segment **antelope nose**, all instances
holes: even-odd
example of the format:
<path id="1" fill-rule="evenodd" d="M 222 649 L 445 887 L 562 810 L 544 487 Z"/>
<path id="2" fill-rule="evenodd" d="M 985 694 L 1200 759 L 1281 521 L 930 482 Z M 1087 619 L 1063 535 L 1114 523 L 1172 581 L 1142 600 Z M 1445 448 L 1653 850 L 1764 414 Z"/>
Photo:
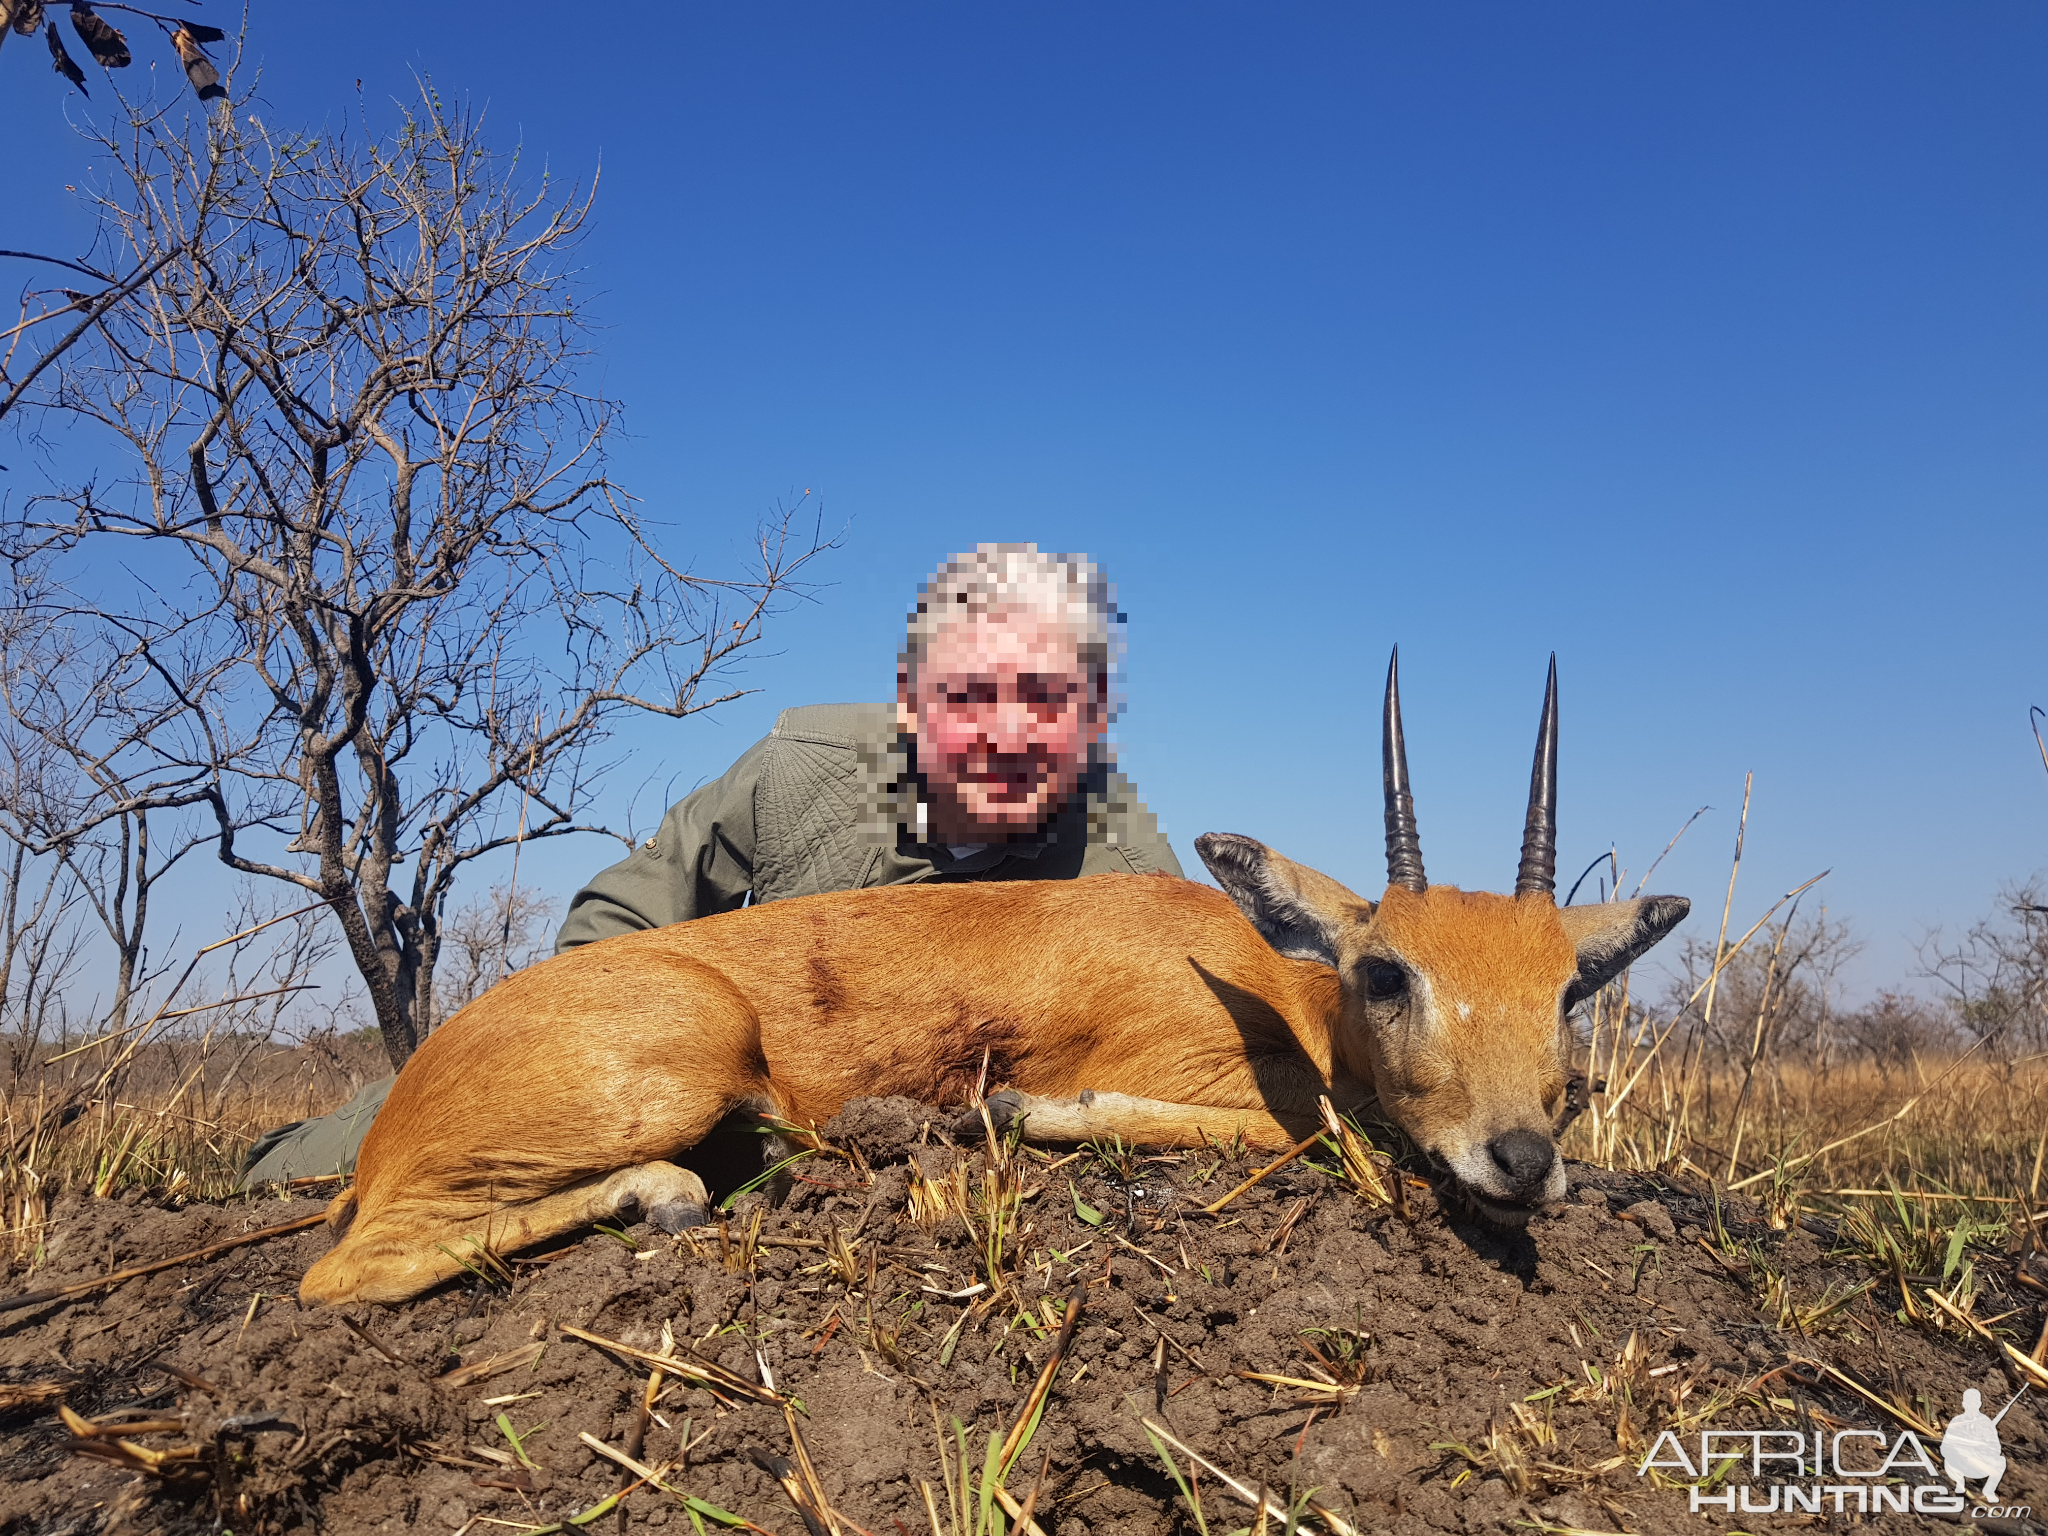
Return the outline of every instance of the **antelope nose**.
<path id="1" fill-rule="evenodd" d="M 1553 1143 L 1548 1136 L 1532 1130 L 1518 1129 L 1503 1133 L 1488 1144 L 1489 1155 L 1507 1184 L 1517 1195 L 1526 1196 L 1540 1189 L 1548 1175 L 1555 1155 Z"/>

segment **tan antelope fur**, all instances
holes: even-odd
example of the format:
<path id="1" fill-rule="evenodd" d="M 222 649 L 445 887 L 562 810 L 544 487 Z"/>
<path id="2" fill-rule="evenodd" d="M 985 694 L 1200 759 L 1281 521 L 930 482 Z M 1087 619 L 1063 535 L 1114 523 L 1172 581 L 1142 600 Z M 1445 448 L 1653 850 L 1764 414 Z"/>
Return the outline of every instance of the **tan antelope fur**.
<path id="1" fill-rule="evenodd" d="M 1566 1112 L 1570 1007 L 1615 976 L 1686 914 L 1682 898 L 1654 898 L 1559 910 L 1553 900 L 1555 679 L 1552 665 L 1517 896 L 1470 893 L 1423 879 L 1392 668 L 1384 720 L 1390 886 L 1377 904 L 1245 837 L 1210 833 L 1196 845 L 1224 892 L 1172 878 L 1113 874 L 1072 881 L 897 886 L 797 898 L 589 944 L 511 976 L 439 1028 L 405 1066 L 360 1151 L 355 1184 L 329 1208 L 340 1242 L 304 1275 L 304 1300 L 399 1302 L 460 1273 L 473 1245 L 507 1253 L 606 1217 L 644 1217 L 671 1232 L 705 1220 L 708 1195 L 698 1175 L 674 1162 L 729 1115 L 751 1112 L 820 1125 L 854 1096 L 899 1094 L 937 1103 L 965 1103 L 986 1064 L 997 1122 L 1049 1142 L 1115 1135 L 1139 1144 L 1193 1146 L 1205 1137 L 1283 1149 L 1315 1128 L 1319 1095 L 1352 1109 L 1373 1098 L 1497 1221 L 1523 1220 L 1564 1191 L 1553 1133 Z"/>

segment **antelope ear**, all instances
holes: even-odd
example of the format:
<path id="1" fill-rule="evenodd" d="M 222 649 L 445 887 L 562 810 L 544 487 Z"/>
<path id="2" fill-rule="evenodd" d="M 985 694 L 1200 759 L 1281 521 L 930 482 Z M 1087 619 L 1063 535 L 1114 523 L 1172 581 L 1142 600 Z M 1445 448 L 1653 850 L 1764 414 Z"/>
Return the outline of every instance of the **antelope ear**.
<path id="1" fill-rule="evenodd" d="M 1567 1009 L 1592 996 L 1670 932 L 1689 913 L 1690 901 L 1683 897 L 1659 896 L 1560 909 L 1559 915 L 1578 955 L 1578 973 L 1566 989 L 1565 1004 Z"/>
<path id="2" fill-rule="evenodd" d="M 1344 928 L 1370 919 L 1373 905 L 1326 875 L 1282 857 L 1254 839 L 1236 834 L 1208 833 L 1196 839 L 1196 849 L 1214 878 L 1259 933 L 1282 956 L 1336 966 L 1338 938 Z"/>

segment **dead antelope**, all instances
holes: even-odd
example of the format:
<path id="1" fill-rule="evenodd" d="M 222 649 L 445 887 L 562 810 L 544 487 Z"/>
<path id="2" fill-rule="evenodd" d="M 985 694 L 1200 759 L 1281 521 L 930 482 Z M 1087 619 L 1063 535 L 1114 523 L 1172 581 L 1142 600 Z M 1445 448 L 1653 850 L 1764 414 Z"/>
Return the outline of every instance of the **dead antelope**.
<path id="1" fill-rule="evenodd" d="M 1373 1097 L 1495 1220 L 1520 1221 L 1564 1191 L 1553 1131 L 1566 1108 L 1570 1011 L 1676 925 L 1689 903 L 1669 896 L 1559 910 L 1554 901 L 1556 698 L 1554 660 L 1536 754 L 1520 869 L 1512 897 L 1429 885 L 1423 871 L 1401 729 L 1397 669 L 1389 667 L 1383 753 L 1389 886 L 1377 904 L 1243 836 L 1207 834 L 1196 845 L 1226 895 L 1186 881 L 1112 873 L 1071 882 L 895 886 L 799 898 L 592 943 L 514 975 L 446 1022 L 406 1065 L 361 1150 L 355 1186 L 330 1208 L 340 1243 L 306 1272 L 300 1294 L 310 1302 L 401 1301 L 459 1273 L 473 1243 L 509 1252 L 603 1218 L 643 1216 L 669 1232 L 704 1221 L 708 1193 L 697 1174 L 672 1161 L 736 1112 L 821 1124 L 854 1096 L 901 1094 L 939 1103 L 965 1101 L 986 1061 L 996 1114 L 1035 1139 L 1199 1146 L 1203 1137 L 1283 1149 L 1315 1127 L 1319 1095 L 1351 1108 Z"/>

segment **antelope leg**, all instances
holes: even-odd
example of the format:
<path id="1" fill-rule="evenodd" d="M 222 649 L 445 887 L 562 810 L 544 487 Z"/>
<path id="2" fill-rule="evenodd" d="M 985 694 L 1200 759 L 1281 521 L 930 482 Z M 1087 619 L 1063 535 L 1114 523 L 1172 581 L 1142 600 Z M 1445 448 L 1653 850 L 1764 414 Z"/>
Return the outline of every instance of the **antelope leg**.
<path id="1" fill-rule="evenodd" d="M 1110 1092 L 1085 1091 L 1072 1098 L 1054 1099 L 1005 1089 L 987 1098 L 988 1113 L 998 1133 L 1019 1126 L 1025 1139 L 1035 1142 L 1076 1143 L 1110 1136 L 1141 1145 L 1198 1147 L 1209 1144 L 1230 1145 L 1240 1135 L 1245 1146 L 1264 1150 L 1286 1150 L 1315 1129 L 1318 1117 L 1313 1102 L 1297 1110 L 1289 1106 L 1278 1117 L 1266 1107 L 1181 1104 Z M 977 1111 L 959 1121 L 959 1132 L 979 1130 L 982 1118 Z"/>

